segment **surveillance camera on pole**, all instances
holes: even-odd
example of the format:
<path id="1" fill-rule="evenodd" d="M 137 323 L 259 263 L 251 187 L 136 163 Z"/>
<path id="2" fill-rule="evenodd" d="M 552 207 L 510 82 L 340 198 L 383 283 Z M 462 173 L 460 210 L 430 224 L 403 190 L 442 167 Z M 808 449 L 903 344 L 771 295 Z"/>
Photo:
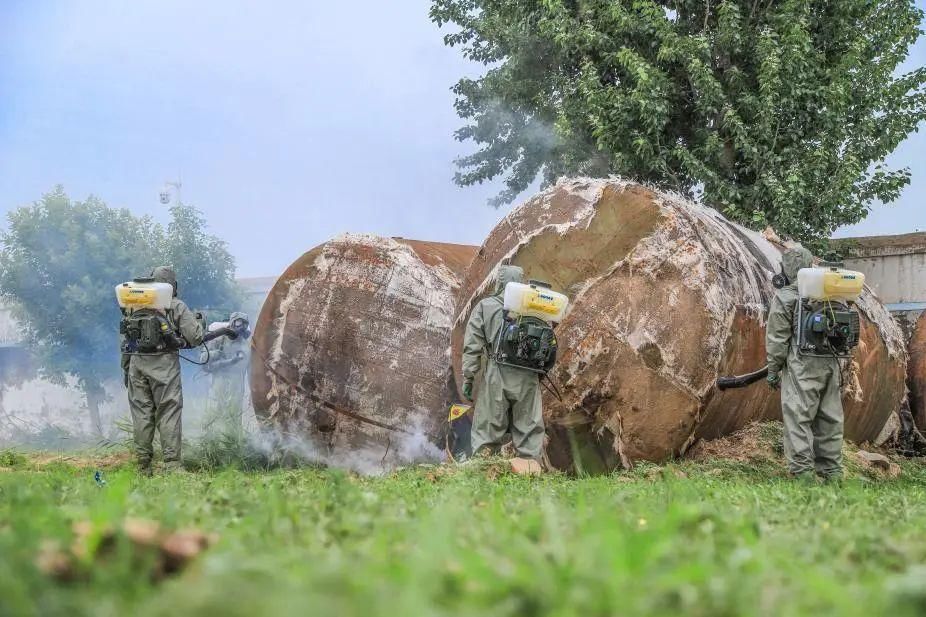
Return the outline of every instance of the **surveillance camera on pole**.
<path id="1" fill-rule="evenodd" d="M 172 200 L 172 193 L 175 197 L 174 201 L 178 204 L 181 204 L 181 191 L 182 183 L 179 178 L 176 182 L 167 181 L 159 195 L 159 200 L 162 205 L 169 205 Z"/>

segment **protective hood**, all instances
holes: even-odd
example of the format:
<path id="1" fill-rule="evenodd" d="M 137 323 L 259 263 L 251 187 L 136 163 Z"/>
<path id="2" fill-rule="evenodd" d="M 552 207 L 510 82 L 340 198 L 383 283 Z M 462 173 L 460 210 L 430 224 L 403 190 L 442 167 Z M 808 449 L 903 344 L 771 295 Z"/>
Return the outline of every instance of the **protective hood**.
<path id="1" fill-rule="evenodd" d="M 229 317 L 228 324 L 235 329 L 243 328 L 241 329 L 249 331 L 250 320 L 248 314 L 241 312 L 232 312 Z"/>
<path id="2" fill-rule="evenodd" d="M 500 265 L 497 272 L 495 295 L 503 295 L 506 284 L 513 282 L 523 282 L 523 270 L 521 267 L 508 265 Z"/>
<path id="3" fill-rule="evenodd" d="M 795 284 L 797 281 L 798 271 L 803 268 L 810 268 L 813 264 L 813 257 L 809 250 L 799 245 L 788 249 L 784 253 L 782 259 L 783 270 L 785 275 L 791 284 Z"/>
<path id="4" fill-rule="evenodd" d="M 178 287 L 176 274 L 173 269 L 168 266 L 158 266 L 153 269 L 151 275 L 155 282 L 168 283 L 172 285 L 174 290 L 174 296 L 177 296 Z"/>

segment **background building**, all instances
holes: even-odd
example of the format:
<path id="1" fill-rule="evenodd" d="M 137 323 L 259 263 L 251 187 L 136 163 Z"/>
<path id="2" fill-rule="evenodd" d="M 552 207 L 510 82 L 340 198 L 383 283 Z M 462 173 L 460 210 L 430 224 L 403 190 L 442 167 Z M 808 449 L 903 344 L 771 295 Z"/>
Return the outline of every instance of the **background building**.
<path id="1" fill-rule="evenodd" d="M 837 242 L 848 267 L 865 273 L 868 284 L 891 310 L 926 310 L 926 233 L 918 232 L 904 235 L 864 237 L 843 239 Z"/>
<path id="2" fill-rule="evenodd" d="M 236 281 L 243 291 L 244 296 L 242 310 L 248 314 L 250 318 L 252 326 L 256 323 L 261 308 L 269 293 L 277 279 L 277 276 L 267 277 L 240 278 Z"/>
<path id="3" fill-rule="evenodd" d="M 847 268 L 863 272 L 866 276 L 866 282 L 899 321 L 909 335 L 916 320 L 926 308 L 926 232 L 917 232 L 900 235 L 863 237 L 840 239 L 834 242 L 834 247 L 844 257 Z"/>

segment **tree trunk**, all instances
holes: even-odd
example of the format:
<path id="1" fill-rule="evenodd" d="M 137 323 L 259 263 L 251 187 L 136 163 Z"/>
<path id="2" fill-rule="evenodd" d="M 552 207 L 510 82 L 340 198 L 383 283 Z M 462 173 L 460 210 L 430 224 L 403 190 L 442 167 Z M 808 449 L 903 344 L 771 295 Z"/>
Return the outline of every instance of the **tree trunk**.
<path id="1" fill-rule="evenodd" d="M 105 391 L 100 387 L 89 387 L 85 389 L 86 399 L 92 426 L 97 436 L 101 438 L 104 436 L 102 422 L 100 412 L 100 405 L 105 399 Z"/>
<path id="2" fill-rule="evenodd" d="M 4 405 L 4 396 L 6 388 L 5 384 L 0 384 L 0 418 L 4 421 L 8 420 L 6 412 Z"/>

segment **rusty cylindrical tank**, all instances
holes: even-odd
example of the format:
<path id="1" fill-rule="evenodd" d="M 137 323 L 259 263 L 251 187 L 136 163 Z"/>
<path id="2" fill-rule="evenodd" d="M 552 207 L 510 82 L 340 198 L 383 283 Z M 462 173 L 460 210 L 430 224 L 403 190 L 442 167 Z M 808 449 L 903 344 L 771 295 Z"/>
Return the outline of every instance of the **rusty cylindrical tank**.
<path id="1" fill-rule="evenodd" d="M 550 376 L 562 391 L 562 403 L 545 391 L 544 406 L 551 441 L 547 452 L 556 467 L 571 468 L 579 461 L 585 470 L 607 470 L 639 460 L 660 461 L 683 453 L 696 439 L 717 437 L 735 431 L 752 421 L 780 417 L 780 397 L 762 384 L 721 393 L 713 386 L 718 375 L 743 374 L 765 364 L 764 333 L 766 311 L 774 291 L 769 280 L 779 269 L 781 248 L 760 235 L 732 223 L 713 210 L 684 199 L 621 180 L 572 179 L 561 182 L 514 210 L 494 229 L 473 260 L 460 289 L 452 340 L 455 375 L 459 378 L 462 335 L 470 308 L 489 291 L 495 268 L 504 260 L 524 268 L 527 277 L 548 282 L 574 299 L 570 312 L 557 329 L 560 359 Z M 903 397 L 906 357 L 899 328 L 881 304 L 868 291 L 860 301 L 863 339 L 847 372 L 846 437 L 861 442 L 875 438 Z"/>
<path id="2" fill-rule="evenodd" d="M 921 432 L 926 430 L 926 311 L 918 317 L 909 346 L 909 360 L 908 383 L 910 394 L 910 408 L 917 426 Z"/>
<path id="3" fill-rule="evenodd" d="M 475 247 L 346 234 L 310 250 L 293 263 L 275 284 L 264 305 L 254 331 L 251 367 L 251 392 L 257 418 L 283 435 L 284 444 L 326 464 L 366 471 L 439 456 L 437 443 L 449 398 L 449 340 L 454 298 L 464 271 L 475 251 Z"/>

